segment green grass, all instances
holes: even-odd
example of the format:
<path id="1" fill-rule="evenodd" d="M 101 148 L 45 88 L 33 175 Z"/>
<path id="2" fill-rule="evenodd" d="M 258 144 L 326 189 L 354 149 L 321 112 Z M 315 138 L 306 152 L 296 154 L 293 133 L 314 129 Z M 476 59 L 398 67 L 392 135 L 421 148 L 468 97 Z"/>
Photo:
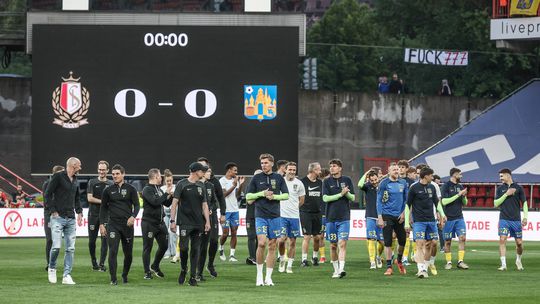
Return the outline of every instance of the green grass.
<path id="1" fill-rule="evenodd" d="M 240 261 L 234 264 L 217 260 L 218 278 L 202 283 L 200 287 L 178 286 L 176 282 L 180 264 L 172 264 L 168 260 L 162 262 L 162 269 L 166 275 L 166 279 L 143 280 L 141 253 L 142 241 L 139 237 L 135 241 L 134 260 L 130 274 L 130 283 L 126 285 L 109 286 L 109 274 L 91 271 L 86 238 L 78 238 L 73 276 L 77 286 L 50 285 L 45 270 L 43 239 L 0 239 L 0 267 L 1 271 L 0 298 L 1 303 L 55 303 L 75 300 L 82 303 L 189 303 L 193 301 L 211 303 L 354 303 L 362 302 L 377 303 L 389 302 L 416 303 L 424 302 L 435 303 L 538 303 L 540 295 L 538 281 L 540 274 L 540 242 L 525 242 L 524 272 L 515 271 L 513 243 L 509 243 L 507 256 L 509 271 L 498 272 L 498 246 L 496 242 L 472 242 L 467 245 L 466 261 L 472 269 L 465 271 L 443 270 L 444 256 L 439 254 L 436 260 L 440 275 L 422 280 L 415 278 L 416 265 L 409 266 L 409 274 L 403 276 L 383 277 L 383 270 L 372 271 L 368 269 L 366 241 L 350 241 L 347 259 L 347 277 L 343 279 L 331 279 L 332 268 L 329 262 L 318 267 L 301 268 L 295 263 L 294 274 L 282 274 L 275 271 L 273 277 L 276 287 L 255 287 L 256 267 L 245 265 L 246 249 L 246 238 L 240 238 L 236 254 Z M 59 265 L 63 265 L 63 253 L 59 258 Z M 120 253 L 119 264 L 120 270 L 123 257 Z"/>

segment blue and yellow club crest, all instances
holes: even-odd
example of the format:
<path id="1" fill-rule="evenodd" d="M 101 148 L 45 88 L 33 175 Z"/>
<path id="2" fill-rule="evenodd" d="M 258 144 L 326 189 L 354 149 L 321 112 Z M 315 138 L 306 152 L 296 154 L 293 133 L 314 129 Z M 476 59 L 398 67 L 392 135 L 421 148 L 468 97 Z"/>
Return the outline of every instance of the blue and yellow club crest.
<path id="1" fill-rule="evenodd" d="M 277 85 L 244 85 L 244 116 L 248 119 L 261 121 L 274 119 L 277 115 Z"/>

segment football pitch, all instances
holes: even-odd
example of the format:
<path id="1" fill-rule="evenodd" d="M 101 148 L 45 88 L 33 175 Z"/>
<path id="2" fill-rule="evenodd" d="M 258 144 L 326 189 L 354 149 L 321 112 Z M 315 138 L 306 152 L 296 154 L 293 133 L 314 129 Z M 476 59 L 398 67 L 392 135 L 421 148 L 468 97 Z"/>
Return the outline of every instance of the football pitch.
<path id="1" fill-rule="evenodd" d="M 0 293 L 1 303 L 66 303 L 73 301 L 84 303 L 317 303 L 510 303 L 539 303 L 540 253 L 540 242 L 525 242 L 523 261 L 525 271 L 516 271 L 514 243 L 509 243 L 507 256 L 508 272 L 499 271 L 498 242 L 469 242 L 465 258 L 470 270 L 444 270 L 444 255 L 438 252 L 436 265 L 440 274 L 424 279 L 416 279 L 416 264 L 408 266 L 408 274 L 404 276 L 395 271 L 392 277 L 383 276 L 384 269 L 369 270 L 366 242 L 358 240 L 349 242 L 346 268 L 347 276 L 342 279 L 331 279 L 332 267 L 330 263 L 303 268 L 299 267 L 300 251 L 298 247 L 293 274 L 279 273 L 276 265 L 273 277 L 274 287 L 255 287 L 256 267 L 245 264 L 246 253 L 246 238 L 239 238 L 236 255 L 240 262 L 224 262 L 216 258 L 216 268 L 219 274 L 215 279 L 209 277 L 197 287 L 179 286 L 177 281 L 180 265 L 164 260 L 160 266 L 165 275 L 164 279 L 143 280 L 142 257 L 142 238 L 135 238 L 134 259 L 127 285 L 109 286 L 109 274 L 92 271 L 88 252 L 88 238 L 77 238 L 75 260 L 72 275 L 77 285 L 73 286 L 60 285 L 63 260 L 63 252 L 59 255 L 58 265 L 59 284 L 53 285 L 48 283 L 44 255 L 44 239 L 0 239 L 0 264 L 1 274 Z M 123 255 L 119 252 L 119 278 L 122 265 Z M 453 258 L 457 258 L 457 248 L 454 247 Z"/>

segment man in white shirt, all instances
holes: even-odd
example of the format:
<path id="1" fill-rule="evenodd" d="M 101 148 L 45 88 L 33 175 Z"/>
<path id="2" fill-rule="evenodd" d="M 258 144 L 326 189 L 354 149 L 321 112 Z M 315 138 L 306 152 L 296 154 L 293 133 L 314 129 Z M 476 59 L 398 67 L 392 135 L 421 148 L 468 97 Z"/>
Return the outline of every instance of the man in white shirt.
<path id="1" fill-rule="evenodd" d="M 226 173 L 219 181 L 223 190 L 223 195 L 225 198 L 226 206 L 225 223 L 222 225 L 223 233 L 220 240 L 219 251 L 220 259 L 225 262 L 226 258 L 223 247 L 226 242 L 230 231 L 231 236 L 230 247 L 230 253 L 229 262 L 237 262 L 235 255 L 235 250 L 237 242 L 237 232 L 239 224 L 239 204 L 238 199 L 241 193 L 240 189 L 246 178 L 237 175 L 238 171 L 238 168 L 236 164 L 231 162 L 226 164 Z"/>
<path id="2" fill-rule="evenodd" d="M 286 271 L 288 273 L 293 273 L 292 266 L 294 260 L 296 248 L 296 238 L 300 236 L 300 213 L 299 208 L 303 205 L 305 197 L 305 188 L 302 182 L 296 176 L 297 168 L 297 164 L 293 162 L 289 162 L 286 166 L 286 174 L 285 179 L 289 193 L 289 198 L 286 200 L 281 202 L 280 207 L 281 225 L 282 229 L 281 233 L 281 237 L 278 242 L 278 246 L 280 255 L 279 272 L 284 272 L 287 264 Z M 289 239 L 288 260 L 285 262 L 285 250 L 287 237 Z"/>

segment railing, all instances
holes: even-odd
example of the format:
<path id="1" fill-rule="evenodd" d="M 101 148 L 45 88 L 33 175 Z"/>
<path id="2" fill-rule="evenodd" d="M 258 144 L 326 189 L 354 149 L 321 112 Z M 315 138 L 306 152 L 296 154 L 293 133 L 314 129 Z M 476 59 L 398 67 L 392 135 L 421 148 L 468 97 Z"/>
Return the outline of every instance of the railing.
<path id="1" fill-rule="evenodd" d="M 43 194 L 42 190 L 33 185 L 6 167 L 4 165 L 0 164 L 0 169 L 4 170 L 6 172 L 11 176 L 16 179 L 16 183 L 18 184 L 15 184 L 6 178 L 4 176 L 0 175 L 0 180 L 16 191 L 18 186 L 21 182 L 33 190 L 34 190 L 41 195 Z M 36 197 L 34 197 L 30 194 L 23 190 L 22 193 L 26 195 L 28 199 L 29 199 L 34 203 L 41 206 L 43 205 L 42 203 L 38 201 Z M 17 205 L 16 207 L 22 207 Z"/>
<path id="2" fill-rule="evenodd" d="M 492 17 L 493 19 L 506 18 L 510 18 L 510 9 L 512 1 L 519 1 L 517 0 L 492 0 Z M 536 16 L 540 16 L 540 8 L 539 6 Z"/>

